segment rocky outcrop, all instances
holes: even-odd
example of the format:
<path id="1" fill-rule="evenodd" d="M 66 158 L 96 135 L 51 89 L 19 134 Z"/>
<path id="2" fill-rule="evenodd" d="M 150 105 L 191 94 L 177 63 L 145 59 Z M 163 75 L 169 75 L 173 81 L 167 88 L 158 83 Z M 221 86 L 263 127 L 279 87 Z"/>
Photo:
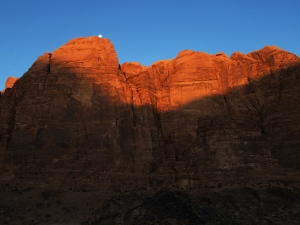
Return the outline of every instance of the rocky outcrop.
<path id="1" fill-rule="evenodd" d="M 19 78 L 15 77 L 8 77 L 5 84 L 5 89 L 1 92 L 3 93 L 8 89 L 12 88 L 14 84 Z"/>
<path id="2" fill-rule="evenodd" d="M 213 55 L 187 50 L 180 52 L 175 59 L 156 62 L 147 68 L 137 63 L 125 63 L 119 66 L 117 56 L 113 46 L 109 40 L 95 37 L 74 39 L 52 53 L 46 53 L 38 59 L 9 92 L 5 93 L 0 101 L 1 137 L 0 155 L 3 180 L 23 180 L 37 182 L 49 182 L 98 187 L 122 189 L 169 187 L 196 187 L 208 182 L 228 182 L 234 180 L 271 179 L 293 179 L 297 177 L 300 164 L 300 155 L 297 150 L 300 143 L 300 123 L 298 102 L 300 98 L 300 59 L 295 55 L 275 47 L 267 47 L 249 54 L 235 53 L 229 57 L 223 53 Z"/>

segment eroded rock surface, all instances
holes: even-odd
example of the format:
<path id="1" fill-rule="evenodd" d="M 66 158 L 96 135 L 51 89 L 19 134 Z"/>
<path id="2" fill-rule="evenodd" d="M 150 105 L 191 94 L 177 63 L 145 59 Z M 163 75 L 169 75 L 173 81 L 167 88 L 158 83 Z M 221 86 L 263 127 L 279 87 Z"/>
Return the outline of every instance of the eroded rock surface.
<path id="1" fill-rule="evenodd" d="M 23 179 L 27 182 L 46 182 L 82 186 L 90 186 L 121 190 L 144 188 L 177 187 L 197 187 L 206 182 L 226 182 L 234 180 L 283 179 L 297 179 L 300 162 L 298 148 L 300 144 L 300 109 L 298 103 L 300 99 L 300 59 L 295 55 L 275 47 L 266 47 L 248 54 L 236 53 L 229 57 L 222 52 L 214 55 L 186 50 L 182 51 L 172 60 L 159 61 L 148 67 L 143 66 L 138 63 L 125 63 L 120 66 L 113 44 L 107 39 L 94 37 L 74 39 L 51 53 L 46 53 L 38 59 L 9 92 L 5 93 L 0 101 L 0 129 L 1 141 L 0 152 L 2 180 L 7 181 Z"/>

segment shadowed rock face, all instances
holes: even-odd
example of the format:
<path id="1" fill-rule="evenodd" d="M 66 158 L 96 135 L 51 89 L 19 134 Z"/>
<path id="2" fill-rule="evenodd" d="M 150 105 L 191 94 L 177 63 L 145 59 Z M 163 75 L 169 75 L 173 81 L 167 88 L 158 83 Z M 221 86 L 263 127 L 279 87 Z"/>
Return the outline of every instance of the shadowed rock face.
<path id="1" fill-rule="evenodd" d="M 32 66 L 0 100 L 0 130 L 1 140 L 0 153 L 2 180 L 17 180 L 21 178 L 29 182 L 53 182 L 97 187 L 121 189 L 168 187 L 196 187 L 206 182 L 225 182 L 234 180 L 273 179 L 293 179 L 297 176 L 300 165 L 300 155 L 298 151 L 300 140 L 300 109 L 298 103 L 300 99 L 300 59 L 295 55 L 274 47 L 267 47 L 249 54 L 235 53 L 230 57 L 222 53 L 214 55 L 186 50 L 179 53 L 175 59 L 159 61 L 148 67 L 143 66 L 138 63 L 125 63 L 119 66 L 117 56 L 113 46 L 108 39 L 92 37 L 75 39 L 51 53 L 46 53 L 38 58 Z"/>

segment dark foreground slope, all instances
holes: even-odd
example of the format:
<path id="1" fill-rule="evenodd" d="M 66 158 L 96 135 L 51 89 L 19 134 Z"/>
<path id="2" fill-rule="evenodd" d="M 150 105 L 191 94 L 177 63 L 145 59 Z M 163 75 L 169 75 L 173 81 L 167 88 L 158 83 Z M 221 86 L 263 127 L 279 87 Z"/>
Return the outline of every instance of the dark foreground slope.
<path id="1" fill-rule="evenodd" d="M 143 224 L 148 225 L 152 224 L 163 225 L 192 225 L 206 224 L 210 225 L 223 224 L 250 225 L 255 224 L 298 225 L 300 221 L 300 197 L 299 184 L 291 182 L 243 183 L 233 183 L 221 187 L 211 187 L 183 190 L 138 191 L 122 193 L 118 192 L 81 189 L 67 189 L 45 187 L 27 188 L 19 188 L 8 186 L 1 186 L 1 193 L 0 210 L 0 224 L 13 224 L 31 225 L 35 224 L 68 225 L 85 225 L 89 224 L 98 225 L 138 225 Z"/>

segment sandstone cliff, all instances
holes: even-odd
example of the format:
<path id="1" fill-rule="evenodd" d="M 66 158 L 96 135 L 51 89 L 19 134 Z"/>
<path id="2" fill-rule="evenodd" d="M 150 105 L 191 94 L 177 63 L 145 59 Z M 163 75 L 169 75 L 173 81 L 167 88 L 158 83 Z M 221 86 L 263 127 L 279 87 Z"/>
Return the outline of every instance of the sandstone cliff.
<path id="1" fill-rule="evenodd" d="M 12 88 L 14 84 L 19 78 L 15 77 L 8 77 L 5 84 L 5 88 L 1 93 L 3 94 L 7 89 L 11 89 Z"/>
<path id="2" fill-rule="evenodd" d="M 88 185 L 107 188 L 123 189 L 169 187 L 196 187 L 208 182 L 224 183 L 234 180 L 273 179 L 293 179 L 297 177 L 300 166 L 300 155 L 298 151 L 300 143 L 300 108 L 298 104 L 300 97 L 300 59 L 295 55 L 275 47 L 266 47 L 248 54 L 235 53 L 229 57 L 221 52 L 214 55 L 186 50 L 181 52 L 172 60 L 159 61 L 148 67 L 143 66 L 138 63 L 125 63 L 119 66 L 117 56 L 113 46 L 108 39 L 92 37 L 74 39 L 52 53 L 46 53 L 38 59 L 9 92 L 5 92 L 0 101 L 0 164 L 3 181 L 24 179 L 25 181 L 66 183 L 70 185 Z"/>

